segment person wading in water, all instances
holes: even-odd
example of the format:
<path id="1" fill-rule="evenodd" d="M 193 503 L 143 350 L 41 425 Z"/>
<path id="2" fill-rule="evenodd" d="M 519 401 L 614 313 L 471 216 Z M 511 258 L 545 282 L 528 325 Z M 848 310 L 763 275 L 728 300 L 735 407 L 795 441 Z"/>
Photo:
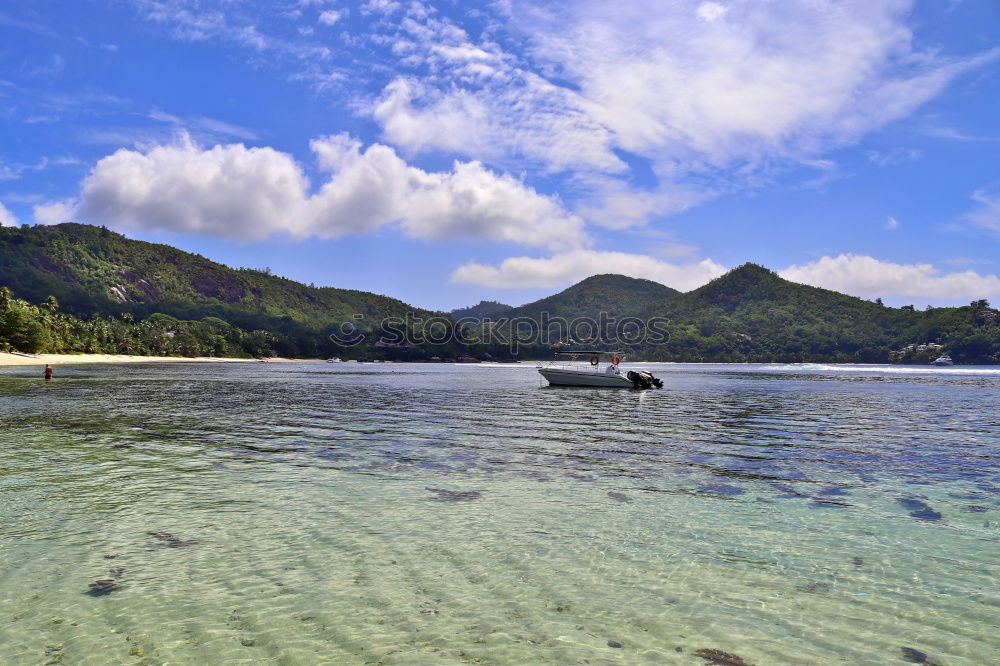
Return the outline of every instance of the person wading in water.
<path id="1" fill-rule="evenodd" d="M 44 378 L 48 381 L 52 379 L 53 369 L 51 365 L 47 364 L 44 371 Z"/>

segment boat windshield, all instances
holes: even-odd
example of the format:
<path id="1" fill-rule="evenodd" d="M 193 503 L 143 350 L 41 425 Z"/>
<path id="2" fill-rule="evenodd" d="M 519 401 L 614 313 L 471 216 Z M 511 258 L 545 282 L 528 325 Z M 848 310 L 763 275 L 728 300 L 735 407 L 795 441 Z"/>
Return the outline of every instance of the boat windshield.
<path id="1" fill-rule="evenodd" d="M 575 350 L 571 351 L 557 351 L 555 360 L 549 363 L 552 366 L 562 366 L 579 370 L 581 365 L 589 361 L 589 366 L 596 371 L 600 371 L 609 364 L 616 358 L 621 362 L 624 358 L 623 354 L 619 352 L 614 352 L 590 350 Z"/>

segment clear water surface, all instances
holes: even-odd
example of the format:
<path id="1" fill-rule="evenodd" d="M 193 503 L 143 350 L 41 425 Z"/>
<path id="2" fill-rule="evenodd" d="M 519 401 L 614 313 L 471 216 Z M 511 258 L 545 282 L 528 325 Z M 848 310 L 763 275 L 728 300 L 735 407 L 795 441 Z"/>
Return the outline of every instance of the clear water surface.
<path id="1" fill-rule="evenodd" d="M 59 366 L 55 382 L 43 383 L 33 368 L 0 368 L 0 664 L 459 664 L 590 663 L 704 664 L 697 651 L 720 650 L 754 664 L 893 664 L 921 658 L 950 666 L 1000 663 L 1000 369 L 677 364 L 652 366 L 667 387 L 647 392 L 542 387 L 533 366 L 302 364 Z"/>

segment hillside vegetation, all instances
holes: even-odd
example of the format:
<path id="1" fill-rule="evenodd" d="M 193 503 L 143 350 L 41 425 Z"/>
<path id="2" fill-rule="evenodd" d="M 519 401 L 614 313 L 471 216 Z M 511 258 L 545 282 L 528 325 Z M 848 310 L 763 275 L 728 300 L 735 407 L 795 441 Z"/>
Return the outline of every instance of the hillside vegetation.
<path id="1" fill-rule="evenodd" d="M 261 358 L 274 354 L 275 335 L 263 330 L 246 331 L 215 317 L 206 317 L 198 321 L 183 321 L 161 313 L 154 314 L 142 321 L 136 321 L 129 313 L 119 317 L 93 317 L 86 320 L 59 311 L 58 301 L 51 296 L 40 305 L 34 305 L 22 299 L 15 299 L 8 287 L 0 287 L 0 351 L 16 351 L 34 353 L 87 353 L 194 357 L 200 356 Z"/>
<path id="2" fill-rule="evenodd" d="M 681 357 L 693 360 L 887 362 L 889 351 L 902 340 L 906 330 L 923 318 L 923 313 L 891 308 L 828 290 L 790 282 L 761 266 L 746 264 L 697 289 L 664 303 L 651 305 L 646 314 L 671 318 L 671 341 L 658 353 L 665 361 Z"/>
<path id="3" fill-rule="evenodd" d="M 412 359 L 475 357 L 500 360 L 511 357 L 510 337 L 518 338 L 519 358 L 547 358 L 556 350 L 582 346 L 625 351 L 632 359 L 735 362 L 879 362 L 926 363 L 947 352 L 959 363 L 1000 363 L 1000 317 L 985 299 L 955 308 L 892 308 L 832 291 L 790 282 L 763 267 L 748 263 L 692 292 L 682 293 L 655 282 L 616 275 L 595 275 L 550 297 L 514 308 L 491 300 L 442 316 L 387 297 L 361 291 L 312 287 L 259 270 L 233 269 L 172 247 L 131 240 L 106 229 L 77 224 L 0 229 L 0 348 L 29 352 L 90 352 L 181 355 L 326 357 Z M 606 318 L 658 321 L 665 340 L 620 340 L 612 331 L 564 325 L 584 317 L 600 322 L 602 311 Z M 530 328 L 488 337 L 499 321 L 541 322 L 544 316 L 559 322 L 545 339 L 518 337 Z M 409 313 L 432 324 L 401 336 L 399 323 Z M 348 347 L 335 342 L 345 331 L 365 334 L 365 343 Z M 485 330 L 482 319 L 494 320 L 494 328 Z"/>
<path id="4" fill-rule="evenodd" d="M 466 319 L 481 320 L 485 318 L 496 318 L 502 316 L 507 316 L 508 311 L 514 310 L 512 306 L 494 301 L 489 301 L 483 300 L 478 305 L 453 310 L 448 314 L 453 320 Z"/>
<path id="5" fill-rule="evenodd" d="M 590 348 L 613 349 L 627 352 L 630 357 L 651 360 L 702 362 L 796 362 L 929 363 L 942 353 L 950 353 L 957 363 L 1000 363 L 1000 319 L 985 299 L 963 307 L 916 310 L 912 307 L 894 308 L 825 289 L 790 282 L 760 265 L 746 264 L 689 293 L 682 293 L 654 282 L 617 275 L 598 275 L 587 279 L 555 295 L 501 313 L 511 319 L 519 317 L 540 321 L 544 312 L 549 320 L 561 319 L 570 322 L 584 316 L 596 320 L 602 310 L 615 319 L 634 317 L 647 322 L 657 317 L 670 335 L 664 343 L 630 343 L 612 335 L 592 335 L 588 326 L 566 327 L 559 322 L 550 326 L 549 344 L 525 345 L 523 354 L 536 357 L 548 356 L 553 349 Z"/>
<path id="6" fill-rule="evenodd" d="M 47 227 L 0 228 L 0 285 L 8 287 L 16 297 L 37 304 L 54 295 L 64 313 L 83 318 L 129 315 L 135 320 L 146 320 L 156 313 L 186 321 L 215 318 L 246 332 L 258 330 L 270 332 L 273 352 L 289 356 L 312 357 L 336 353 L 339 349 L 328 337 L 346 322 L 363 330 L 374 330 L 385 317 L 403 317 L 409 312 L 431 315 L 392 298 L 361 291 L 311 287 L 271 274 L 267 270 L 233 269 L 169 246 L 132 240 L 103 228 L 77 224 L 64 224 Z"/>
<path id="7" fill-rule="evenodd" d="M 542 312 L 569 320 L 579 317 L 597 317 L 601 311 L 614 318 L 641 317 L 658 304 L 667 302 L 681 294 L 676 290 L 653 281 L 612 274 L 592 276 L 552 296 L 506 311 L 505 316 L 538 319 Z"/>
<path id="8" fill-rule="evenodd" d="M 646 314 L 671 318 L 671 342 L 653 353 L 663 359 L 751 361 L 884 363 L 892 361 L 928 362 L 941 353 L 950 352 L 958 363 L 1000 363 L 1000 331 L 995 312 L 984 299 L 965 307 L 916 310 L 912 307 L 894 308 L 824 289 L 791 282 L 760 266 L 748 263 L 695 290 L 662 304 L 653 304 Z M 892 354 L 906 346 L 938 343 L 921 358 Z"/>

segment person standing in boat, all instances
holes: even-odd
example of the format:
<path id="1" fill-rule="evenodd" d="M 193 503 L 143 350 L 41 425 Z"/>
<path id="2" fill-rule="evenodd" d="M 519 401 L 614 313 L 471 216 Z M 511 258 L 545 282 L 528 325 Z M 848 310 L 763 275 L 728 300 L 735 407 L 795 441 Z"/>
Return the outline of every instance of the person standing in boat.
<path id="1" fill-rule="evenodd" d="M 621 374 L 616 364 L 610 363 L 606 370 L 606 374 L 612 376 Z"/>

